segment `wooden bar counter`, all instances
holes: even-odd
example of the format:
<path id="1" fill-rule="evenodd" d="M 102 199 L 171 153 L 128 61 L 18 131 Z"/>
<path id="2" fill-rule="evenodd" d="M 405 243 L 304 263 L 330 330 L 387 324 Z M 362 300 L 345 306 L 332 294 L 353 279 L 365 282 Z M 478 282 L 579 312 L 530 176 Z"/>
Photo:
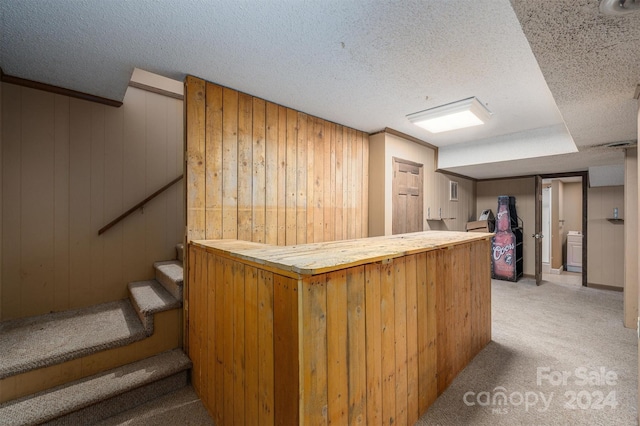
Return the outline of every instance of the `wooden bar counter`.
<path id="1" fill-rule="evenodd" d="M 193 240 L 188 247 L 189 274 L 187 278 L 188 352 L 193 362 L 192 379 L 194 387 L 218 426 L 244 424 L 346 424 L 397 425 L 414 424 L 464 367 L 491 339 L 490 234 L 428 231 L 419 233 L 283 247 L 233 240 Z"/>

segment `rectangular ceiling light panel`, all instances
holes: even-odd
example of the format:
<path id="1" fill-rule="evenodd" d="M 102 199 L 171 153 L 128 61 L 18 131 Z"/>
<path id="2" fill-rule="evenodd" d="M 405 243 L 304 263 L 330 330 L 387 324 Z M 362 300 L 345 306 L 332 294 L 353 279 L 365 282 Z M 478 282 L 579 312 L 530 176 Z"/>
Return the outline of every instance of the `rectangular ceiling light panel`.
<path id="1" fill-rule="evenodd" d="M 489 120 L 492 114 L 476 97 L 472 97 L 466 99 L 407 115 L 408 120 L 432 133 L 437 133 L 484 124 Z"/>

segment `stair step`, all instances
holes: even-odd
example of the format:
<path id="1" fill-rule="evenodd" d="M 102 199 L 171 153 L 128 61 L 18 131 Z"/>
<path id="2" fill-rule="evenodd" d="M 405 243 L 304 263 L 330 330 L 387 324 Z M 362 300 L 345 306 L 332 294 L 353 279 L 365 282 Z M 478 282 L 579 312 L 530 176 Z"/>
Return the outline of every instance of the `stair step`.
<path id="1" fill-rule="evenodd" d="M 27 425 L 53 421 L 49 424 L 91 424 L 132 408 L 187 385 L 187 371 L 191 366 L 191 361 L 179 348 L 158 355 L 35 394 L 2 404 L 0 404 L 0 417 L 3 425 Z"/>
<path id="2" fill-rule="evenodd" d="M 145 338 L 147 334 L 139 320 L 136 312 L 129 299 L 119 300 L 85 308 L 0 322 L 0 353 L 2 357 L 0 364 L 0 379 L 28 371 L 61 363 L 111 348 L 120 347 Z"/>
<path id="3" fill-rule="evenodd" d="M 155 273 L 155 277 L 173 297 L 180 301 L 183 301 L 183 267 L 182 262 L 175 260 L 170 261 L 154 262 Z"/>
<path id="4" fill-rule="evenodd" d="M 153 334 L 153 326 L 154 314 L 160 312 L 181 307 L 182 302 L 173 297 L 157 280 L 147 280 L 145 281 L 132 282 L 128 284 L 129 295 L 148 336 Z"/>
<path id="5" fill-rule="evenodd" d="M 113 426 L 149 424 L 214 426 L 213 420 L 192 386 L 189 385 L 156 399 L 127 411 L 106 419 L 96 424 L 95 426 Z"/>
<path id="6" fill-rule="evenodd" d="M 180 244 L 177 244 L 176 247 L 177 260 L 183 263 L 184 261 L 184 246 L 181 242 Z"/>

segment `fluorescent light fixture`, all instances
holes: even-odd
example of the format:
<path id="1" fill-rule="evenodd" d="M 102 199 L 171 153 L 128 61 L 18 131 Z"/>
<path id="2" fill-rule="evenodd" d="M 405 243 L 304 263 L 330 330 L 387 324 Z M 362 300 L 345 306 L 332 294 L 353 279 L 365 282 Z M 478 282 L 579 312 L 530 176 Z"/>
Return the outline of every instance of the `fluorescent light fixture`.
<path id="1" fill-rule="evenodd" d="M 407 115 L 408 120 L 432 133 L 437 133 L 484 124 L 489 120 L 492 114 L 476 97 L 471 97 L 466 99 Z"/>

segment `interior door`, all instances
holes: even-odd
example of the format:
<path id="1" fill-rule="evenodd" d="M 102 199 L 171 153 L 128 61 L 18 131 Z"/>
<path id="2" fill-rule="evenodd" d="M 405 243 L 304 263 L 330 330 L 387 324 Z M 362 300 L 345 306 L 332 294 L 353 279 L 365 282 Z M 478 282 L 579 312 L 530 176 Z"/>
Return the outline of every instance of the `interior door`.
<path id="1" fill-rule="evenodd" d="M 392 206 L 392 234 L 398 234 L 423 231 L 423 165 L 406 160 L 397 158 L 393 158 L 393 165 L 392 188 L 393 193 Z"/>
<path id="2" fill-rule="evenodd" d="M 542 233 L 542 177 L 538 175 L 535 178 L 535 224 L 534 234 L 532 236 L 535 240 L 535 275 L 536 285 L 540 285 L 542 281 L 542 239 L 544 236 Z"/>

